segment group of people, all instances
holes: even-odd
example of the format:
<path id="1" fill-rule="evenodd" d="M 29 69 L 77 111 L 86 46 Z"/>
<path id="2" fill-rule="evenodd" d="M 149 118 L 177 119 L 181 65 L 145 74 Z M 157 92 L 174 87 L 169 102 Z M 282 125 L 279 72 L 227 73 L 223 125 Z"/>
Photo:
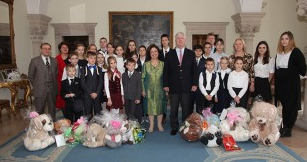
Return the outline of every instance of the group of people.
<path id="1" fill-rule="evenodd" d="M 186 48 L 186 39 L 184 33 L 178 32 L 175 36 L 176 47 L 172 49 L 169 44 L 169 37 L 165 33 L 161 37 L 161 49 L 153 44 L 148 47 L 141 45 L 137 48 L 134 40 L 129 40 L 126 48 L 120 45 L 115 46 L 104 38 L 100 39 L 100 50 L 92 43 L 86 50 L 83 44 L 78 44 L 75 51 L 69 55 L 68 45 L 64 42 L 60 43 L 58 47 L 60 54 L 55 58 L 51 57 L 51 45 L 47 43 L 41 44 L 41 56 L 32 59 L 29 68 L 29 78 L 34 88 L 35 104 L 36 109 L 40 114 L 44 113 L 46 102 L 48 106 L 48 112 L 55 121 L 55 107 L 62 109 L 65 118 L 75 121 L 83 115 L 93 116 L 100 113 L 102 109 L 102 103 L 106 101 L 106 109 L 116 113 L 125 113 L 129 119 L 135 118 L 140 122 L 148 115 L 150 125 L 147 131 L 154 132 L 154 119 L 156 115 L 158 131 L 164 131 L 163 125 L 166 115 L 167 98 L 170 104 L 170 115 L 171 135 L 176 135 L 179 127 L 178 113 L 180 103 L 182 115 L 182 123 L 194 110 L 199 113 L 210 106 L 212 113 L 220 113 L 232 103 L 239 107 L 247 108 L 250 97 L 261 96 L 265 102 L 272 102 L 271 81 L 275 75 L 275 102 L 280 101 L 282 108 L 283 125 L 280 131 L 282 137 L 288 137 L 292 136 L 292 130 L 300 108 L 300 76 L 306 76 L 306 65 L 304 55 L 295 45 L 293 34 L 287 30 L 280 36 L 278 44 L 276 57 L 271 58 L 268 44 L 265 40 L 258 43 L 254 56 L 246 52 L 245 41 L 241 38 L 237 38 L 233 44 L 234 53 L 230 56 L 224 53 L 224 40 L 216 37 L 212 32 L 207 35 L 207 42 L 203 45 L 194 45 L 192 50 Z"/>

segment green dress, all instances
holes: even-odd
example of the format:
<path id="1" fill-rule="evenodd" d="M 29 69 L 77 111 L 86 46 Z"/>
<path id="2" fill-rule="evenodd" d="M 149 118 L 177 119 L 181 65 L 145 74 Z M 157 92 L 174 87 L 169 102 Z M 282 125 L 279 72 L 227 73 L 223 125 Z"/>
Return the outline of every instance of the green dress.
<path id="1" fill-rule="evenodd" d="M 164 62 L 160 61 L 158 61 L 158 63 L 157 67 L 154 67 L 151 63 L 151 61 L 149 61 L 144 63 L 142 73 L 142 85 L 143 91 L 145 91 L 146 95 L 145 99 L 147 100 L 143 106 L 144 110 L 150 115 L 160 115 L 164 113 L 166 107 L 165 98 L 165 93 L 163 89 L 163 72 Z"/>

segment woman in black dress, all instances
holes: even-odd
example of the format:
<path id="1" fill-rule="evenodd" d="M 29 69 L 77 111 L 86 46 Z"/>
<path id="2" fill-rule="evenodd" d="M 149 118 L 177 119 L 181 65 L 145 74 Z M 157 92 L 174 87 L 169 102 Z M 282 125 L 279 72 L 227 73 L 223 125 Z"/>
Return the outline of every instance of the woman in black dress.
<path id="1" fill-rule="evenodd" d="M 275 91 L 276 99 L 275 103 L 277 106 L 277 101 L 281 101 L 282 109 L 283 124 L 281 130 L 280 128 L 281 137 L 292 137 L 292 129 L 294 125 L 297 118 L 298 112 L 301 108 L 301 92 L 300 76 L 306 76 L 306 65 L 304 56 L 300 50 L 296 47 L 293 35 L 290 31 L 282 33 L 279 39 L 276 58 L 275 71 Z"/>

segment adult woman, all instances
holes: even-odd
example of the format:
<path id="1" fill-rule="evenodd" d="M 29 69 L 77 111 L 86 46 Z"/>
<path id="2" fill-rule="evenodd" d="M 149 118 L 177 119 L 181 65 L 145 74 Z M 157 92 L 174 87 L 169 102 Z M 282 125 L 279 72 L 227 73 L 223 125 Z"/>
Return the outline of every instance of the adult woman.
<path id="1" fill-rule="evenodd" d="M 164 64 L 163 62 L 158 60 L 159 52 L 159 48 L 155 45 L 154 44 L 149 46 L 147 51 L 150 55 L 150 61 L 144 63 L 142 73 L 142 88 L 143 90 L 142 95 L 147 98 L 147 104 L 143 106 L 145 110 L 147 106 L 147 111 L 149 118 L 150 125 L 149 130 L 149 132 L 153 132 L 154 126 L 154 116 L 157 115 L 157 120 L 158 130 L 160 131 L 164 131 L 163 127 L 162 126 L 162 121 L 163 115 L 165 108 L 165 93 L 163 90 L 163 70 Z"/>
<path id="2" fill-rule="evenodd" d="M 275 69 L 275 92 L 276 100 L 275 104 L 280 100 L 282 107 L 283 127 L 280 129 L 281 137 L 292 137 L 292 128 L 294 125 L 298 114 L 298 110 L 301 109 L 300 79 L 300 75 L 305 77 L 306 73 L 306 65 L 304 56 L 300 50 L 296 48 L 294 39 L 293 34 L 289 31 L 285 31 L 287 32 L 282 33 L 279 39 L 277 50 Z"/>
<path id="3" fill-rule="evenodd" d="M 269 47 L 266 41 L 260 41 L 257 46 L 256 49 L 254 57 L 254 70 L 255 76 L 254 91 L 253 96 L 255 97 L 259 95 L 261 95 L 264 101 L 268 102 L 272 100 L 270 81 L 271 80 L 274 73 L 274 59 L 270 59 L 270 52 Z"/>
<path id="4" fill-rule="evenodd" d="M 235 70 L 234 61 L 236 57 L 243 57 L 243 70 L 247 72 L 249 76 L 249 86 L 250 84 L 249 89 L 252 93 L 254 90 L 254 70 L 253 61 L 253 57 L 251 54 L 247 53 L 246 54 L 246 50 L 245 41 L 241 38 L 237 38 L 233 44 L 234 54 L 230 56 L 229 61 L 229 65 L 231 70 Z M 247 108 L 247 105 L 243 105 L 243 107 Z"/>
<path id="5" fill-rule="evenodd" d="M 137 53 L 136 44 L 137 43 L 133 40 L 129 40 L 127 44 L 127 45 L 124 57 L 126 59 L 131 58 L 131 57 L 133 53 Z"/>
<path id="6" fill-rule="evenodd" d="M 60 52 L 56 57 L 56 59 L 58 63 L 58 73 L 57 77 L 58 87 L 58 92 L 62 91 L 61 90 L 61 85 L 62 77 L 64 69 L 69 62 L 68 60 L 69 50 L 68 44 L 66 42 L 62 42 L 58 45 L 58 49 Z M 64 109 L 65 105 L 65 101 L 63 99 L 60 95 L 60 93 L 59 92 L 56 98 L 56 108 L 63 109 Z"/>

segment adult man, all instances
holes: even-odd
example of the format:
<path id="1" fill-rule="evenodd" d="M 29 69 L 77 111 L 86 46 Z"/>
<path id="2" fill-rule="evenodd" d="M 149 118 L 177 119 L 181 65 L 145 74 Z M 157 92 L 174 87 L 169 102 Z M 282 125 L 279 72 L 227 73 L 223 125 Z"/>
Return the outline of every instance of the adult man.
<path id="1" fill-rule="evenodd" d="M 178 114 L 179 102 L 182 108 L 182 121 L 184 121 L 191 112 L 190 107 L 190 91 L 196 91 L 198 82 L 197 77 L 197 68 L 195 54 L 192 50 L 185 48 L 185 42 L 186 38 L 182 32 L 178 32 L 175 37 L 176 45 L 176 49 L 172 50 L 166 55 L 164 68 L 163 72 L 163 76 L 164 90 L 169 92 L 171 111 L 170 119 L 170 123 L 172 130 L 170 134 L 175 136 L 179 127 L 178 118 Z"/>
<path id="2" fill-rule="evenodd" d="M 36 57 L 31 60 L 29 67 L 28 73 L 29 79 L 31 83 L 33 86 L 33 91 L 35 99 L 35 106 L 36 110 L 39 114 L 43 114 L 47 102 L 48 105 L 48 112 L 51 116 L 54 121 L 55 121 L 55 108 L 56 96 L 58 92 L 57 80 L 56 80 L 58 72 L 58 64 L 55 58 L 51 57 L 51 45 L 48 43 L 44 43 L 40 45 L 41 51 L 41 55 Z"/>
<path id="3" fill-rule="evenodd" d="M 209 54 L 211 54 L 215 53 L 216 49 L 214 44 L 215 42 L 215 37 L 214 33 L 210 32 L 211 33 L 208 33 L 206 38 L 206 42 L 209 42 L 212 46 L 211 53 Z"/>
<path id="4" fill-rule="evenodd" d="M 100 49 L 96 52 L 99 52 L 103 54 L 104 56 L 105 57 L 107 53 L 107 38 L 103 37 L 101 38 L 100 39 Z"/>

